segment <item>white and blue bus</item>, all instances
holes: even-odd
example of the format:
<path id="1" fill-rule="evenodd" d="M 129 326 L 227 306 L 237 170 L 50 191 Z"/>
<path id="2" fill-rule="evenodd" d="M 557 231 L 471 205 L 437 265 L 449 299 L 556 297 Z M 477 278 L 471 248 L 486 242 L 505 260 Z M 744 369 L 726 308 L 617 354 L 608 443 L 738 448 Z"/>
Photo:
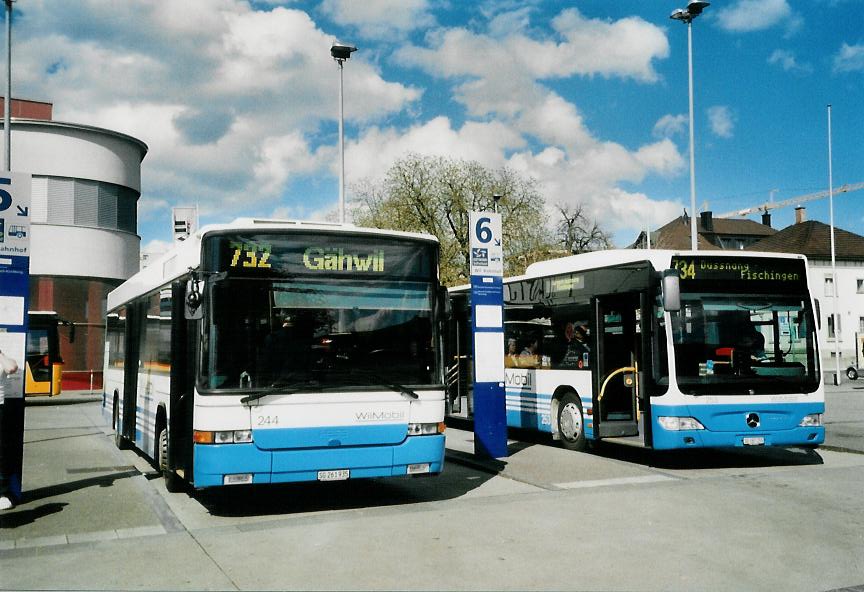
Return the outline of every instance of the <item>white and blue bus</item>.
<path id="1" fill-rule="evenodd" d="M 588 444 L 605 438 L 655 449 L 758 446 L 816 446 L 824 442 L 824 391 L 821 377 L 813 301 L 808 289 L 806 260 L 803 256 L 760 253 L 608 250 L 531 264 L 524 275 L 504 280 L 504 332 L 507 426 L 549 432 L 566 448 L 581 450 Z M 456 416 L 470 415 L 471 352 L 469 290 L 453 289 L 453 319 L 448 338 L 448 412 Z"/>
<path id="2" fill-rule="evenodd" d="M 231 485 L 431 474 L 441 473 L 444 453 L 443 321 L 449 302 L 446 290 L 438 286 L 438 242 L 433 236 L 322 223 L 240 219 L 230 224 L 206 226 L 108 294 L 103 410 L 113 423 L 117 447 L 135 446 L 154 460 L 171 490 Z"/>

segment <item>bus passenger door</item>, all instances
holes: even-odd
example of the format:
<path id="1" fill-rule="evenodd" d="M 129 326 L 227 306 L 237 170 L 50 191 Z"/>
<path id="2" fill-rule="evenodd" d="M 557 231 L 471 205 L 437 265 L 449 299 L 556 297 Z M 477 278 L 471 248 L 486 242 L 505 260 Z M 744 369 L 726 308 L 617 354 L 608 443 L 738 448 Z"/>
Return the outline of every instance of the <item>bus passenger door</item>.
<path id="1" fill-rule="evenodd" d="M 593 416 L 595 433 L 601 437 L 635 436 L 639 434 L 637 412 L 638 380 L 639 372 L 638 363 L 641 344 L 641 330 L 640 299 L 638 293 L 601 296 L 595 299 L 596 330 L 594 375 Z"/>
<path id="2" fill-rule="evenodd" d="M 141 333 L 144 329 L 143 324 L 144 310 L 138 302 L 129 304 L 127 311 L 127 319 L 125 339 L 124 380 L 122 408 L 122 421 L 118 429 L 122 438 L 129 443 L 134 443 L 136 435 L 138 383 L 140 352 Z"/>

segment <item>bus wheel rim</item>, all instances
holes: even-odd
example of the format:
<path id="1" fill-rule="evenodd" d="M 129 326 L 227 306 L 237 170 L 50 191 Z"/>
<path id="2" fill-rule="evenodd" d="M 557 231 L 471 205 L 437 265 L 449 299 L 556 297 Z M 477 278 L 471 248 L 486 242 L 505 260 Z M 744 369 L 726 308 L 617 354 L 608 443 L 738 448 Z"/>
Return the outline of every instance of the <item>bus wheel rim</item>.
<path id="1" fill-rule="evenodd" d="M 582 426 L 582 421 L 581 414 L 577 406 L 572 403 L 568 403 L 562 409 L 560 425 L 561 434 L 568 440 L 573 440 L 577 439 L 581 432 Z"/>

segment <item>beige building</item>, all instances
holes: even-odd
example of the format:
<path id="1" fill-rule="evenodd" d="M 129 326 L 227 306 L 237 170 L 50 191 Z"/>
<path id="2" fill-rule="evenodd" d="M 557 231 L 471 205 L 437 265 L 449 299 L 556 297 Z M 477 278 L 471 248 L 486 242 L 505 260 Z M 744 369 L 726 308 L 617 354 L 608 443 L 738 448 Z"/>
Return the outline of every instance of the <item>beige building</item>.
<path id="1" fill-rule="evenodd" d="M 11 170 L 32 174 L 30 266 L 30 310 L 52 310 L 76 324 L 76 341 L 71 345 L 65 335 L 61 336 L 61 354 L 64 360 L 63 389 L 101 388 L 101 373 L 104 347 L 104 312 L 107 293 L 139 269 L 140 238 L 137 234 L 137 202 L 141 192 L 140 173 L 142 161 L 149 148 L 140 140 L 111 130 L 52 120 L 52 104 L 13 99 L 11 106 Z"/>

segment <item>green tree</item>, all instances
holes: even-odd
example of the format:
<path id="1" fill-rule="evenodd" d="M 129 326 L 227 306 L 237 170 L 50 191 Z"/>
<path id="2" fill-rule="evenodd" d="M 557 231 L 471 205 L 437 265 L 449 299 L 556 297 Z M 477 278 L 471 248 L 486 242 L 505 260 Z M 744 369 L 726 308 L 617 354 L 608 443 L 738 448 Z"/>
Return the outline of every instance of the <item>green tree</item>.
<path id="1" fill-rule="evenodd" d="M 354 187 L 353 219 L 359 225 L 433 234 L 439 239 L 441 246 L 441 277 L 445 285 L 458 285 L 469 280 L 469 211 L 494 210 L 493 195 L 501 195 L 498 207 L 502 217 L 505 275 L 521 274 L 530 263 L 562 254 L 561 247 L 550 230 L 544 208 L 544 200 L 538 189 L 536 180 L 522 176 L 508 168 L 491 170 L 473 161 L 410 154 L 392 165 L 381 183 L 366 181 Z"/>

